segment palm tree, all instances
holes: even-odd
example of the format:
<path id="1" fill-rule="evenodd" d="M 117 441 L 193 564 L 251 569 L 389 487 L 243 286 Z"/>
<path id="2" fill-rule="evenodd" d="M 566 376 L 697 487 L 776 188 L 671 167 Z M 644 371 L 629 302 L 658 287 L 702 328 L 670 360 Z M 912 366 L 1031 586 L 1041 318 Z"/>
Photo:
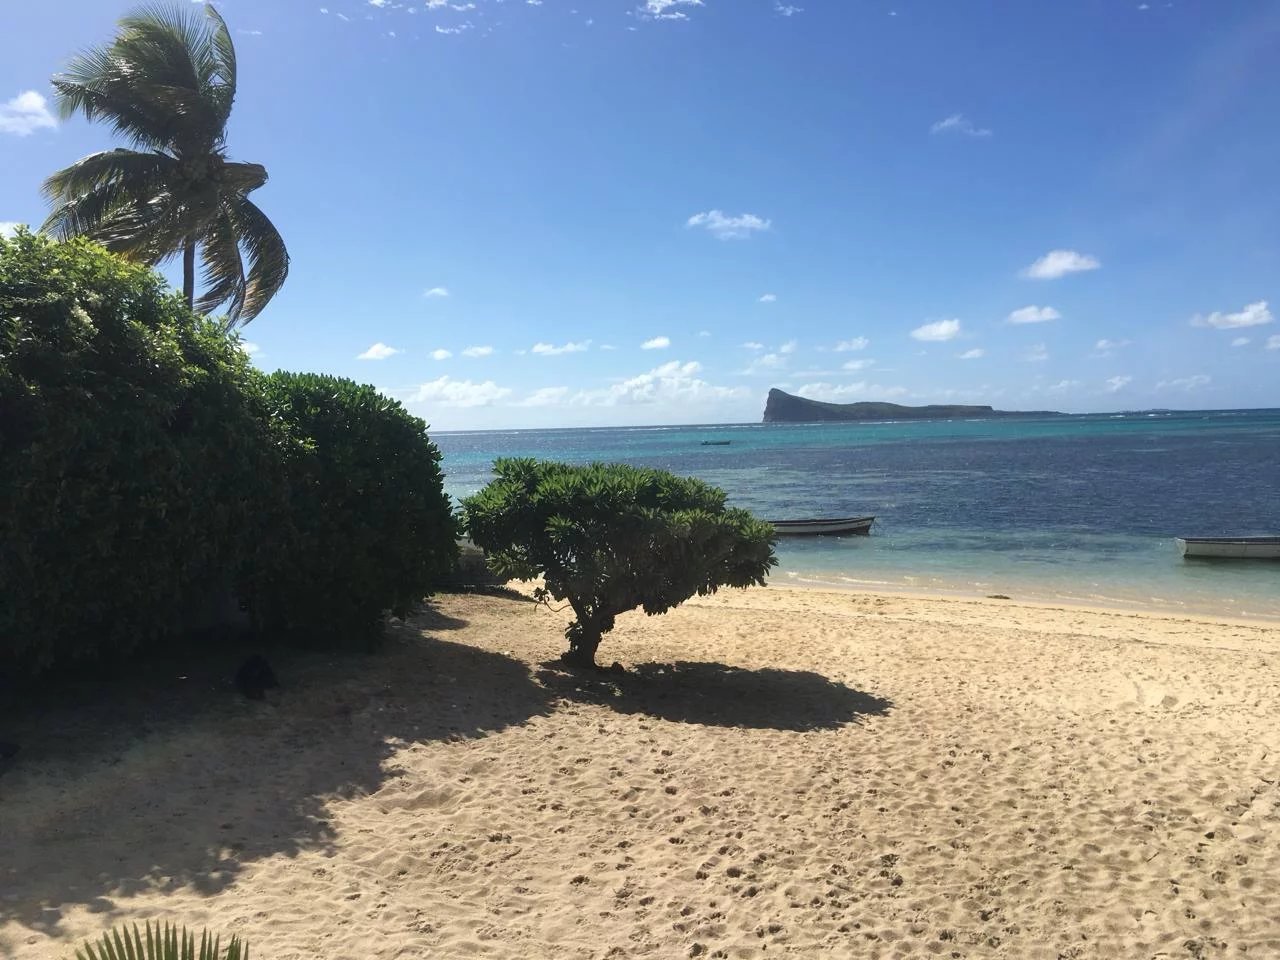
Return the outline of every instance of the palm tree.
<path id="1" fill-rule="evenodd" d="M 247 195 L 268 181 L 263 165 L 228 161 L 224 131 L 236 93 L 236 54 L 225 22 L 210 3 L 201 11 L 151 7 L 121 19 L 119 33 L 110 45 L 80 54 L 52 81 L 62 115 L 106 121 L 135 149 L 118 148 L 93 154 L 50 176 L 43 187 L 54 208 L 42 229 L 63 238 L 85 236 L 128 258 L 154 265 L 181 251 L 183 258 L 183 290 L 189 305 L 204 313 L 226 303 L 229 325 L 246 323 L 259 313 L 287 279 L 289 256 L 277 229 Z M 195 264 L 197 248 L 202 256 L 204 292 L 196 301 Z"/>

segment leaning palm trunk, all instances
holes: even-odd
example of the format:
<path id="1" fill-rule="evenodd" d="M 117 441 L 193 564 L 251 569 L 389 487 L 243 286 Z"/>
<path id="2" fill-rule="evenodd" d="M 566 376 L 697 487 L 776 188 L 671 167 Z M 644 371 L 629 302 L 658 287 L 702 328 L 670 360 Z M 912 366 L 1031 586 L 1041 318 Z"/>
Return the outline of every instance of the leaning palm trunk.
<path id="1" fill-rule="evenodd" d="M 86 941 L 75 953 L 76 960 L 248 960 L 248 947 L 238 937 L 232 937 L 224 950 L 220 946 L 220 938 L 210 936 L 207 930 L 201 931 L 199 942 L 185 927 L 180 928 L 148 922 L 142 934 L 135 923 L 132 930 L 116 928 L 104 934 L 98 942 Z"/>
<path id="2" fill-rule="evenodd" d="M 194 239 L 189 238 L 183 247 L 183 295 L 188 307 L 194 308 L 195 286 L 195 273 L 196 243 Z"/>
<path id="3" fill-rule="evenodd" d="M 183 261 L 183 291 L 189 305 L 205 313 L 224 306 L 231 326 L 255 318 L 285 282 L 289 257 L 279 231 L 247 196 L 268 181 L 264 166 L 227 160 L 225 128 L 237 90 L 236 54 L 227 26 L 210 4 L 200 14 L 184 9 L 147 9 L 120 20 L 120 31 L 111 45 L 77 56 L 53 82 L 61 114 L 108 122 L 132 145 L 93 154 L 48 177 L 43 188 L 54 207 L 43 229 L 60 237 L 85 236 L 130 259 L 153 265 L 180 253 Z M 202 262 L 203 295 L 196 299 L 196 255 Z"/>

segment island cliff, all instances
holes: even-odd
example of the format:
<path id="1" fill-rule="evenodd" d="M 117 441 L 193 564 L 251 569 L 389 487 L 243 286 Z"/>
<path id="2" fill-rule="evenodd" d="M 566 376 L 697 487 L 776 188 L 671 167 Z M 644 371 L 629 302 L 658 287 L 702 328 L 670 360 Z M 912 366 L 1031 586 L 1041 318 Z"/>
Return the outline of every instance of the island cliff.
<path id="1" fill-rule="evenodd" d="M 965 418 L 1053 416 L 1060 415 L 1050 411 L 1018 412 L 998 411 L 987 405 L 931 405 L 914 407 L 885 402 L 861 402 L 842 404 L 811 400 L 774 388 L 769 391 L 763 418 L 766 423 L 839 421 L 908 420 Z"/>

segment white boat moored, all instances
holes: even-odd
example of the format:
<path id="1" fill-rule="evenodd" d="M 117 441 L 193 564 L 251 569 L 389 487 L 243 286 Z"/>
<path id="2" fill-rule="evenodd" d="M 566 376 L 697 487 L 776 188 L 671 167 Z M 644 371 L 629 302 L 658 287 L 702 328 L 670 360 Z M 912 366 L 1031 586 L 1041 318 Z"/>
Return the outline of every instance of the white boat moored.
<path id="1" fill-rule="evenodd" d="M 1189 537 L 1175 539 L 1182 557 L 1240 559 L 1280 559 L 1280 537 L 1268 536 L 1262 537 L 1213 538 Z"/>

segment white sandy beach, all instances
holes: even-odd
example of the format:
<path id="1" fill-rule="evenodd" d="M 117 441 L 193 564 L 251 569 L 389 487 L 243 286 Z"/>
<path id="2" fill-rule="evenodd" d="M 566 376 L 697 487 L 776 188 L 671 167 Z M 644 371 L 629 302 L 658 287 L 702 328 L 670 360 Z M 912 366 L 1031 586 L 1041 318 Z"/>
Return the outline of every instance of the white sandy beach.
<path id="1" fill-rule="evenodd" d="M 375 657 L 273 656 L 286 688 L 266 703 L 248 703 L 207 675 L 169 672 L 121 689 L 119 699 L 75 697 L 4 732 L 24 749 L 0 774 L 0 955 L 26 960 L 69 956 L 75 942 L 121 920 L 168 919 L 243 935 L 261 960 L 421 957 L 565 958 L 808 957 L 1197 958 L 1280 955 L 1280 626 L 970 600 L 872 596 L 768 588 L 698 600 L 664 617 L 625 616 L 600 649 L 602 662 L 621 661 L 630 672 L 582 678 L 542 666 L 562 650 L 563 618 L 506 596 L 442 596 Z"/>

